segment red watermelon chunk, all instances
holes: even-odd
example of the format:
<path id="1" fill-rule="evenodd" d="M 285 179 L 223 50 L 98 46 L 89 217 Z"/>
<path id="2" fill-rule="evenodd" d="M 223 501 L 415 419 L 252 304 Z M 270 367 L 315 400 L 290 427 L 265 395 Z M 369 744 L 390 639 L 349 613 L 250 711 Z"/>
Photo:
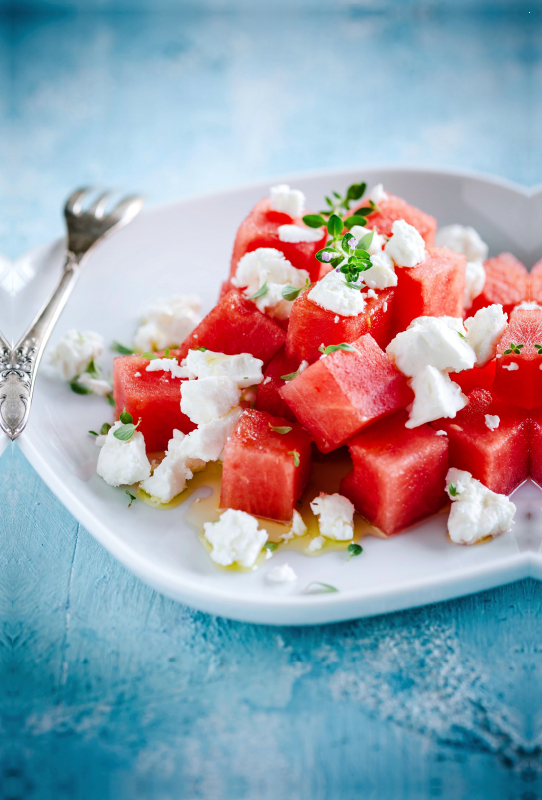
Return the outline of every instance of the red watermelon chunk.
<path id="1" fill-rule="evenodd" d="M 461 388 L 464 394 L 469 395 L 474 389 L 483 389 L 488 391 L 492 390 L 495 375 L 496 365 L 496 359 L 493 359 L 481 369 L 476 367 L 459 373 L 454 373 L 451 377 Z"/>
<path id="2" fill-rule="evenodd" d="M 381 235 L 391 237 L 393 221 L 404 220 L 418 230 L 428 246 L 434 246 L 437 227 L 437 222 L 434 217 L 409 204 L 401 198 L 388 193 L 388 199 L 378 203 L 379 211 L 366 216 L 368 229 L 375 229 Z M 363 201 L 360 207 L 366 207 L 367 203 Z"/>
<path id="3" fill-rule="evenodd" d="M 516 305 L 529 298 L 529 274 L 523 264 L 516 259 L 512 254 L 506 252 L 488 260 L 484 264 L 486 279 L 482 293 L 475 298 L 471 307 L 468 311 L 468 316 L 473 316 L 481 308 L 494 304 L 501 304 L 505 312 L 509 314 Z"/>
<path id="4" fill-rule="evenodd" d="M 530 300 L 534 301 L 542 305 L 542 260 L 541 260 L 535 264 L 530 273 L 530 295 L 529 293 Z"/>
<path id="5" fill-rule="evenodd" d="M 542 407 L 538 407 L 530 412 L 529 426 L 530 464 L 530 477 L 542 487 Z"/>
<path id="6" fill-rule="evenodd" d="M 431 246 L 427 251 L 427 257 L 421 264 L 412 268 L 396 268 L 397 282 L 394 307 L 394 329 L 395 333 L 405 330 L 414 319 L 420 316 L 441 316 L 462 317 L 466 261 L 465 256 L 445 248 Z"/>
<path id="7" fill-rule="evenodd" d="M 339 447 L 355 434 L 371 424 L 404 408 L 413 401 L 413 394 L 404 377 L 392 364 L 371 336 L 366 334 L 352 343 L 359 352 L 337 351 L 318 360 L 281 389 L 280 393 L 301 423 L 312 435 L 321 452 L 328 452 Z"/>
<path id="8" fill-rule="evenodd" d="M 287 357 L 285 348 L 281 348 L 272 359 L 264 372 L 264 379 L 258 386 L 255 406 L 257 410 L 265 411 L 273 415 L 283 417 L 292 421 L 297 421 L 295 416 L 280 394 L 280 389 L 287 383 L 281 377 L 296 372 L 300 365 L 299 359 Z"/>
<path id="9" fill-rule="evenodd" d="M 304 228 L 307 227 L 301 218 L 292 218 L 287 214 L 271 210 L 269 196 L 257 203 L 246 219 L 241 223 L 236 236 L 231 262 L 230 278 L 235 276 L 238 263 L 242 256 L 259 248 L 274 248 L 282 252 L 294 267 L 305 270 L 309 273 L 311 282 L 318 279 L 320 264 L 315 258 L 315 254 L 324 246 L 327 238 L 327 230 L 322 228 L 320 239 L 315 242 L 288 243 L 280 240 L 278 230 L 281 225 L 288 224 L 294 224 Z"/>
<path id="10" fill-rule="evenodd" d="M 525 309 L 517 308 L 511 313 L 508 327 L 501 338 L 497 350 L 497 360 L 493 392 L 497 398 L 507 403 L 527 409 L 531 409 L 541 405 L 542 393 L 542 347 L 538 348 L 534 345 L 542 345 L 542 309 Z M 513 345 L 522 345 L 518 353 L 510 351 Z"/>
<path id="11" fill-rule="evenodd" d="M 180 352 L 183 359 L 189 350 L 203 346 L 210 350 L 230 355 L 249 353 L 267 364 L 285 342 L 285 332 L 275 321 L 260 312 L 254 303 L 246 299 L 237 290 L 232 290 L 222 298 L 181 345 Z"/>
<path id="12" fill-rule="evenodd" d="M 311 438 L 300 425 L 262 411 L 252 410 L 243 414 L 236 429 L 226 445 L 224 458 L 221 497 L 220 503 L 222 508 L 231 508 L 244 511 L 250 514 L 280 521 L 291 521 L 296 503 L 300 498 L 310 476 L 311 452 Z M 270 426 L 291 428 L 287 433 L 277 433 Z"/>
<path id="13" fill-rule="evenodd" d="M 341 482 L 340 492 L 352 501 L 357 511 L 371 523 L 388 535 L 396 533 L 440 509 L 448 501 L 444 489 L 448 463 L 448 442 L 446 436 L 438 436 L 428 424 L 412 429 L 404 428 L 409 415 L 402 411 L 390 419 L 375 425 L 351 439 L 348 444 L 354 468 Z"/>
<path id="14" fill-rule="evenodd" d="M 489 392 L 477 389 L 470 393 L 468 405 L 456 414 L 454 419 L 440 419 L 430 424 L 436 430 L 444 430 L 448 433 L 449 449 L 449 466 L 469 472 L 489 489 L 500 494 L 509 494 L 527 478 L 529 473 L 529 428 L 526 413 L 516 408 L 495 400 Z M 486 415 L 498 416 L 500 421 L 498 427 L 492 431 L 486 424 Z"/>
<path id="15" fill-rule="evenodd" d="M 322 355 L 318 349 L 321 345 L 338 344 L 344 342 L 350 343 L 368 332 L 383 349 L 392 339 L 392 311 L 395 288 L 376 291 L 377 298 L 367 298 L 364 311 L 357 316 L 342 316 L 323 308 L 308 298 L 309 292 L 303 292 L 294 302 L 290 314 L 286 344 L 286 350 L 289 358 L 300 361 L 305 360 L 312 364 Z"/>
<path id="16" fill-rule="evenodd" d="M 124 407 L 131 414 L 135 422 L 141 419 L 138 430 L 143 434 L 147 452 L 154 452 L 166 450 L 175 429 L 188 433 L 197 427 L 180 411 L 181 387 L 182 379 L 172 377 L 168 371 L 145 372 L 150 361 L 134 355 L 115 357 L 113 371 L 113 394 L 115 401 L 115 412 L 117 420 Z M 176 350 L 171 355 L 176 355 Z"/>

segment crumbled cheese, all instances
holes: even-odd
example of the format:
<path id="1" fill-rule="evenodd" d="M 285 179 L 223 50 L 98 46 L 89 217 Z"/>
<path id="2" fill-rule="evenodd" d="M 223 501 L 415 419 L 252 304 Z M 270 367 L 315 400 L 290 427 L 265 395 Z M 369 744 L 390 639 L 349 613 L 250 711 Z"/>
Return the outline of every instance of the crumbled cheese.
<path id="1" fill-rule="evenodd" d="M 389 199 L 389 195 L 385 192 L 382 183 L 378 183 L 370 190 L 367 196 L 369 200 L 371 200 L 377 205 Z"/>
<path id="2" fill-rule="evenodd" d="M 336 315 L 334 318 L 334 322 L 335 324 L 339 322 L 339 315 Z"/>
<path id="3" fill-rule="evenodd" d="M 184 366 L 180 366 L 176 358 L 156 358 L 150 360 L 146 368 L 146 372 L 167 371 L 171 373 L 172 378 L 188 378 L 188 371 Z"/>
<path id="4" fill-rule="evenodd" d="M 383 311 L 386 312 L 388 307 L 387 301 L 384 301 L 383 307 Z"/>
<path id="5" fill-rule="evenodd" d="M 415 396 L 410 412 L 409 420 L 404 425 L 408 428 L 414 428 L 442 417 L 454 418 L 457 412 L 467 405 L 468 398 L 463 394 L 459 385 L 452 381 L 447 373 L 439 372 L 434 366 L 427 366 L 412 379 L 410 384 Z"/>
<path id="6" fill-rule="evenodd" d="M 234 408 L 223 416 L 200 425 L 185 437 L 183 444 L 183 449 L 187 457 L 205 462 L 218 460 L 229 438 L 233 432 L 243 412 L 243 408 Z"/>
<path id="7" fill-rule="evenodd" d="M 347 286 L 343 274 L 332 270 L 319 281 L 309 292 L 308 298 L 322 308 L 343 316 L 357 316 L 365 309 L 365 300 L 360 291 Z"/>
<path id="8" fill-rule="evenodd" d="M 194 476 L 183 445 L 186 437 L 176 430 L 173 437 L 169 442 L 165 457 L 151 476 L 141 483 L 141 488 L 150 495 L 158 499 L 163 503 L 167 503 L 185 489 L 186 482 Z M 193 465 L 203 468 L 204 462 Z"/>
<path id="9" fill-rule="evenodd" d="M 391 258 L 397 267 L 413 267 L 424 261 L 426 257 L 425 242 L 421 235 L 414 227 L 403 220 L 395 220 L 392 226 L 392 236 L 387 243 L 385 247 L 385 251 Z"/>
<path id="10" fill-rule="evenodd" d="M 387 252 L 378 252 L 371 256 L 371 262 L 372 266 L 361 275 L 362 279 L 366 285 L 370 287 L 370 291 L 376 288 L 381 289 L 397 286 L 397 275 L 396 275 L 393 262 Z"/>
<path id="11" fill-rule="evenodd" d="M 82 386 L 97 395 L 102 396 L 107 396 L 112 392 L 112 388 L 108 381 L 94 377 L 86 372 L 79 376 L 78 380 L 78 384 Z"/>
<path id="12" fill-rule="evenodd" d="M 509 371 L 515 371 L 519 369 L 518 363 L 512 362 L 511 363 L 507 365 L 503 365 L 503 369 L 505 369 Z"/>
<path id="13" fill-rule="evenodd" d="M 265 385 L 271 382 L 271 380 L 272 380 L 270 376 L 267 376 L 263 381 L 263 385 Z"/>
<path id="14" fill-rule="evenodd" d="M 272 582 L 277 583 L 282 583 L 294 581 L 298 578 L 293 568 L 286 564 L 274 567 L 267 574 L 267 579 Z"/>
<path id="15" fill-rule="evenodd" d="M 296 268 L 285 258 L 284 254 L 273 248 L 259 248 L 246 254 L 239 260 L 236 270 L 236 275 L 231 281 L 232 285 L 243 290 L 246 297 L 251 298 L 267 283 L 266 292 L 262 296 L 255 298 L 254 302 L 260 311 L 278 319 L 284 319 L 288 318 L 293 301 L 288 301 L 283 298 L 282 291 L 287 286 L 302 288 L 309 281 L 309 273 L 305 270 Z"/>
<path id="16" fill-rule="evenodd" d="M 469 309 L 472 305 L 474 299 L 480 295 L 484 287 L 486 280 L 486 273 L 483 263 L 479 261 L 466 261 L 464 296 L 464 305 L 465 309 Z"/>
<path id="17" fill-rule="evenodd" d="M 520 304 L 515 306 L 516 309 L 527 310 L 534 310 L 542 308 L 537 302 L 533 301 L 522 301 Z"/>
<path id="18" fill-rule="evenodd" d="M 442 436 L 446 436 L 447 434 L 448 433 L 444 430 L 438 430 L 437 432 L 436 430 L 436 435 Z"/>
<path id="19" fill-rule="evenodd" d="M 293 515 L 291 531 L 295 536 L 303 536 L 307 533 L 307 528 L 300 513 L 296 510 L 294 510 Z"/>
<path id="20" fill-rule="evenodd" d="M 121 441 L 113 435 L 115 431 L 123 424 L 117 420 L 108 433 L 105 442 L 100 451 L 97 466 L 97 474 L 105 480 L 110 486 L 130 485 L 146 479 L 150 475 L 151 467 L 145 451 L 145 443 L 143 435 L 137 429 L 129 441 Z"/>
<path id="21" fill-rule="evenodd" d="M 485 414 L 485 423 L 488 428 L 492 431 L 496 430 L 500 424 L 500 417 L 497 415 L 493 415 Z"/>
<path id="22" fill-rule="evenodd" d="M 476 359 L 475 352 L 466 339 L 466 331 L 460 318 L 444 317 L 419 317 L 411 322 L 407 329 L 398 334 L 386 348 L 387 354 L 401 372 L 410 377 L 417 375 L 428 366 L 434 366 L 437 370 L 459 372 L 473 367 Z"/>
<path id="23" fill-rule="evenodd" d="M 299 374 L 303 372 L 304 370 L 308 368 L 309 364 L 308 361 L 304 360 L 299 364 L 298 371 Z"/>
<path id="24" fill-rule="evenodd" d="M 307 547 L 307 552 L 314 552 L 322 548 L 325 543 L 325 540 L 323 536 L 319 535 L 311 540 Z"/>
<path id="25" fill-rule="evenodd" d="M 320 492 L 319 497 L 315 498 L 310 504 L 311 509 L 315 515 L 319 516 L 319 524 L 320 534 L 325 537 L 340 541 L 345 541 L 353 538 L 353 515 L 355 510 L 353 504 L 346 498 L 337 493 L 331 495 Z"/>
<path id="26" fill-rule="evenodd" d="M 282 184 L 270 188 L 270 206 L 272 210 L 287 214 L 294 218 L 300 217 L 303 213 L 305 206 L 305 195 L 299 190 L 291 189 L 287 184 Z"/>
<path id="27" fill-rule="evenodd" d="M 134 372 L 134 377 L 141 377 L 141 373 L 140 372 L 136 372 L 135 374 Z"/>
<path id="28" fill-rule="evenodd" d="M 478 310 L 474 316 L 466 319 L 464 324 L 467 331 L 467 341 L 473 349 L 476 355 L 476 367 L 483 367 L 495 356 L 498 343 L 506 328 L 508 316 L 503 311 L 502 305 L 494 304 Z"/>
<path id="29" fill-rule="evenodd" d="M 135 348 L 143 352 L 158 350 L 180 345 L 201 321 L 199 313 L 201 306 L 201 301 L 197 296 L 177 294 L 169 298 L 159 299 L 148 308 L 136 333 L 134 339 Z"/>
<path id="30" fill-rule="evenodd" d="M 85 372 L 91 361 L 97 359 L 103 351 L 104 343 L 102 336 L 92 331 L 84 331 L 80 333 L 74 329 L 69 329 L 50 354 L 50 362 L 59 372 L 65 381 L 70 381 Z"/>
<path id="31" fill-rule="evenodd" d="M 371 255 L 381 252 L 387 240 L 384 236 L 379 234 L 377 231 L 373 229 L 373 237 L 367 251 Z M 353 225 L 349 232 L 359 241 L 367 234 L 372 233 L 370 228 L 358 225 Z"/>
<path id="32" fill-rule="evenodd" d="M 193 349 L 189 351 L 187 357 L 183 363 L 186 367 L 190 378 L 199 378 L 225 376 L 229 378 L 240 388 L 244 388 L 261 383 L 263 379 L 262 371 L 263 361 L 247 353 L 228 355 L 207 350 L 203 351 Z"/>
<path id="33" fill-rule="evenodd" d="M 204 523 L 204 536 L 212 547 L 210 555 L 214 562 L 224 567 L 237 563 L 241 566 L 247 568 L 253 567 L 260 553 L 268 538 L 267 531 L 258 529 L 258 519 L 245 512 L 228 508 L 217 522 Z"/>
<path id="34" fill-rule="evenodd" d="M 316 228 L 303 227 L 292 224 L 285 224 L 278 227 L 278 236 L 280 241 L 288 243 L 303 243 L 316 242 L 323 238 L 323 230 L 320 228 L 314 229 Z"/>
<path id="35" fill-rule="evenodd" d="M 436 234 L 436 245 L 440 247 L 444 247 L 467 256 L 467 261 L 476 262 L 482 262 L 486 260 L 488 255 L 488 247 L 474 228 L 457 224 L 453 224 L 439 229 Z"/>
<path id="36" fill-rule="evenodd" d="M 197 380 L 183 382 L 181 386 L 181 411 L 189 417 L 191 421 L 199 425 L 223 416 L 240 403 L 240 391 L 236 384 L 227 377 L 207 377 Z"/>
<path id="37" fill-rule="evenodd" d="M 450 538 L 454 543 L 470 545 L 488 536 L 492 537 L 505 533 L 511 528 L 516 509 L 515 505 L 504 495 L 495 493 L 487 488 L 479 481 L 473 478 L 469 472 L 451 468 L 446 475 L 446 489 L 452 502 L 452 506 L 448 521 L 448 530 Z M 449 492 L 451 483 L 455 489 L 454 493 Z"/>

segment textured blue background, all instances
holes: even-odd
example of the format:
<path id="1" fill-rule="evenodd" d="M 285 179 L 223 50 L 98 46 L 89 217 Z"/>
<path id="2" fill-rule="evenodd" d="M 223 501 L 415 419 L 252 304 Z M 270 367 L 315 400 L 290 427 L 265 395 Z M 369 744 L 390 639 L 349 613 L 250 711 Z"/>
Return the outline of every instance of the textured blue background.
<path id="1" fill-rule="evenodd" d="M 528 581 L 450 603 L 347 624 L 306 629 L 272 629 L 211 618 L 164 599 L 140 583 L 109 557 L 63 508 L 14 447 L 0 461 L 2 544 L 0 556 L 0 799 L 64 800 L 218 798 L 227 800 L 391 798 L 498 798 L 529 800 L 542 796 L 541 772 L 542 660 L 540 654 L 540 588 Z M 146 191 L 151 203 L 286 172 L 365 163 L 400 163 L 465 167 L 489 171 L 528 185 L 542 180 L 540 89 L 540 5 L 517 3 L 442 3 L 250 2 L 164 5 L 143 0 L 134 3 L 79 3 L 61 2 L 32 6 L 0 2 L 0 251 L 13 256 L 62 232 L 60 205 L 75 184 L 98 182 Z"/>

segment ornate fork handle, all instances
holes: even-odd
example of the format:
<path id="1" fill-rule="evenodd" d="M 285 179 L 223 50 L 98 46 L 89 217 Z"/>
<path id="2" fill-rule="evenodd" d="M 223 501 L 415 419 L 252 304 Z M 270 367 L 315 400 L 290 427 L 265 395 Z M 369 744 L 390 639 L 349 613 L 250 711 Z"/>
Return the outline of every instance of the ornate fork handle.
<path id="1" fill-rule="evenodd" d="M 1 349 L 0 360 L 0 427 L 11 439 L 15 439 L 26 426 L 30 410 L 37 371 L 44 350 L 53 328 L 71 293 L 80 274 L 84 253 L 78 254 L 68 251 L 62 277 L 55 291 L 16 346 L 11 352 L 7 341 L 0 342 Z"/>

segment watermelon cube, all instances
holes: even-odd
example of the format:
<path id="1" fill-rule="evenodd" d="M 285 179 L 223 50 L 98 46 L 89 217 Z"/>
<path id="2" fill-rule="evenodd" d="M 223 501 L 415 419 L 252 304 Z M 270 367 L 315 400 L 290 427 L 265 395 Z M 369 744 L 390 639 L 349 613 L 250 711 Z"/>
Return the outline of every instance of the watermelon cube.
<path id="1" fill-rule="evenodd" d="M 480 308 L 495 304 L 501 304 L 505 312 L 510 314 L 514 306 L 529 298 L 529 274 L 523 264 L 516 259 L 512 254 L 506 252 L 488 260 L 484 264 L 486 279 L 483 290 L 474 300 L 472 305 L 468 312 L 468 316 L 473 316 Z"/>
<path id="2" fill-rule="evenodd" d="M 392 313 L 395 288 L 390 288 L 376 292 L 376 298 L 367 298 L 364 311 L 356 316 L 342 316 L 323 308 L 308 298 L 309 292 L 303 292 L 293 303 L 290 314 L 286 344 L 286 351 L 289 358 L 300 361 L 305 360 L 312 364 L 321 354 L 318 348 L 322 345 L 338 344 L 343 342 L 350 343 L 369 332 L 381 348 L 385 348 L 392 338 Z"/>
<path id="3" fill-rule="evenodd" d="M 256 410 L 265 411 L 273 415 L 283 417 L 291 421 L 297 421 L 295 416 L 280 394 L 280 390 L 286 383 L 282 376 L 289 375 L 297 371 L 300 365 L 299 359 L 287 357 L 284 346 L 272 359 L 264 372 L 264 379 L 258 386 L 255 406 Z"/>
<path id="4" fill-rule="evenodd" d="M 493 390 L 495 397 L 507 403 L 527 409 L 532 409 L 542 404 L 542 308 L 528 309 L 516 308 L 510 315 L 509 324 L 500 341 L 497 350 L 497 360 Z"/>
<path id="5" fill-rule="evenodd" d="M 404 408 L 412 402 L 414 396 L 404 377 L 392 364 L 370 335 L 366 334 L 352 343 L 358 352 L 336 351 L 318 360 L 281 389 L 280 393 L 301 423 L 311 434 L 321 452 L 329 452 L 339 447 L 364 428 Z"/>
<path id="6" fill-rule="evenodd" d="M 394 317 L 394 329 L 395 333 L 405 330 L 414 319 L 420 316 L 441 316 L 462 317 L 466 261 L 465 256 L 445 248 L 431 246 L 427 251 L 427 257 L 421 264 L 412 268 L 396 268 L 398 282 L 395 290 Z"/>
<path id="7" fill-rule="evenodd" d="M 232 355 L 243 353 L 249 353 L 267 364 L 285 342 L 285 332 L 275 321 L 260 312 L 254 303 L 246 298 L 236 290 L 232 290 L 220 300 L 182 344 L 179 352 L 184 359 L 189 350 L 202 346 L 214 351 Z"/>
<path id="8" fill-rule="evenodd" d="M 367 216 L 367 228 L 376 230 L 380 235 L 391 237 L 393 221 L 404 220 L 418 230 L 428 246 L 434 246 L 437 227 L 437 220 L 432 216 L 409 204 L 403 199 L 388 193 L 388 198 L 378 203 L 379 211 Z M 366 207 L 367 203 L 363 201 L 361 207 Z"/>
<path id="9" fill-rule="evenodd" d="M 165 371 L 145 372 L 149 361 L 135 355 L 115 357 L 113 369 L 113 394 L 115 402 L 115 412 L 117 420 L 124 407 L 131 414 L 135 422 L 141 420 L 138 430 L 143 434 L 147 452 L 156 452 L 166 450 L 175 428 L 186 434 L 195 429 L 196 425 L 192 423 L 188 417 L 181 412 L 180 405 L 182 379 L 172 377 L 170 372 Z"/>
<path id="10" fill-rule="evenodd" d="M 530 273 L 530 291 L 529 296 L 530 300 L 534 301 L 542 305 L 542 260 L 541 260 L 535 264 Z"/>
<path id="11" fill-rule="evenodd" d="M 529 428 L 526 412 L 495 400 L 489 392 L 482 390 L 474 390 L 469 396 L 469 401 L 466 407 L 459 411 L 454 419 L 440 419 L 430 424 L 436 430 L 444 430 L 448 433 L 449 449 L 449 466 L 469 472 L 489 489 L 500 494 L 509 494 L 527 478 L 529 473 Z M 495 421 L 491 417 L 498 417 L 498 427 L 494 427 Z"/>
<path id="12" fill-rule="evenodd" d="M 452 377 L 453 381 L 457 383 L 466 396 L 476 389 L 483 389 L 488 391 L 492 390 L 495 375 L 496 365 L 496 359 L 492 359 L 482 368 L 475 367 L 471 369 L 458 373 L 454 373 Z"/>
<path id="13" fill-rule="evenodd" d="M 542 488 L 542 406 L 532 410 L 529 415 L 529 422 L 530 468 L 530 477 Z"/>
<path id="14" fill-rule="evenodd" d="M 315 258 L 315 254 L 324 247 L 327 237 L 327 230 L 322 227 L 320 236 L 316 241 L 295 243 L 282 241 L 279 237 L 279 227 L 285 224 L 294 224 L 303 228 L 307 228 L 301 218 L 292 218 L 287 214 L 270 209 L 270 198 L 267 197 L 257 203 L 246 219 L 241 223 L 236 236 L 231 262 L 230 278 L 234 278 L 239 260 L 247 253 L 260 248 L 274 248 L 282 252 L 294 267 L 305 270 L 309 273 L 311 282 L 318 279 L 320 264 Z"/>
<path id="15" fill-rule="evenodd" d="M 380 422 L 351 439 L 348 444 L 353 463 L 353 470 L 342 480 L 340 492 L 352 501 L 357 512 L 386 534 L 395 534 L 425 517 L 438 511 L 447 501 L 444 489 L 448 463 L 448 437 L 437 435 L 429 425 L 423 425 L 413 429 L 404 428 L 409 415 L 401 411 L 390 419 Z"/>
<path id="16" fill-rule="evenodd" d="M 311 454 L 311 440 L 308 434 L 300 425 L 262 411 L 253 410 L 243 413 L 225 448 L 220 507 L 241 510 L 254 515 L 281 521 L 291 521 L 295 507 L 310 477 Z M 273 429 L 288 428 L 281 432 Z"/>

